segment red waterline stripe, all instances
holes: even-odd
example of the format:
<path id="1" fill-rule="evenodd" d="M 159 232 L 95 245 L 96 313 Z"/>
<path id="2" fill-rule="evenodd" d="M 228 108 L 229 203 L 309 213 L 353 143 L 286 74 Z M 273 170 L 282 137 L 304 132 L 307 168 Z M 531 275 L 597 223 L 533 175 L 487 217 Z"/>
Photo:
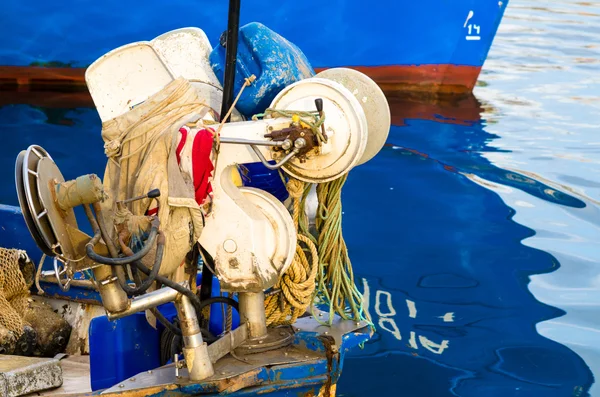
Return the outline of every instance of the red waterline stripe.
<path id="1" fill-rule="evenodd" d="M 351 66 L 351 68 L 358 70 L 368 75 L 379 84 L 384 90 L 389 92 L 402 91 L 460 94 L 471 92 L 481 71 L 481 67 L 442 64 L 438 65 L 421 65 Z M 58 90 L 76 91 L 87 90 L 85 83 L 85 68 L 52 68 L 21 66 L 0 66 L 0 90 L 9 90 L 32 91 L 51 88 Z M 317 72 L 327 68 L 316 68 Z"/>

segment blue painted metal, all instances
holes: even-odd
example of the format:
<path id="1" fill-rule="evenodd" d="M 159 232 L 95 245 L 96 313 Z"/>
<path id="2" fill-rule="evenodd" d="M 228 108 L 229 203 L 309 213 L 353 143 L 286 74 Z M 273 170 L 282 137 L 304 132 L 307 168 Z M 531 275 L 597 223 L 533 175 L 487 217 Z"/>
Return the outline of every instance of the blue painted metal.
<path id="1" fill-rule="evenodd" d="M 255 114 L 263 112 L 282 89 L 297 81 L 314 76 L 314 72 L 307 58 L 298 47 L 264 25 L 259 23 L 250 23 L 240 28 L 239 35 L 234 91 L 236 95 L 241 89 L 246 79 L 253 75 L 257 77 L 252 85 L 246 88 L 235 106 L 242 114 L 248 118 Z M 226 49 L 220 42 L 212 51 L 209 58 L 214 72 L 222 84 L 224 83 L 224 74 L 226 54 Z"/>
<path id="2" fill-rule="evenodd" d="M 452 64 L 481 67 L 485 60 L 508 1 L 488 0 L 467 0 L 447 1 L 435 0 L 409 1 L 375 0 L 367 2 L 362 0 L 285 2 L 272 0 L 247 0 L 242 3 L 240 24 L 256 21 L 266 25 L 300 47 L 315 67 L 351 66 L 403 66 Z M 217 1 L 200 3 L 189 0 L 166 2 L 146 2 L 142 5 L 135 0 L 107 0 L 100 2 L 84 2 L 73 0 L 49 3 L 41 0 L 5 0 L 0 18 L 0 35 L 7 38 L 0 49 L 0 65 L 29 65 L 34 62 L 59 61 L 81 67 L 86 66 L 105 53 L 119 46 L 135 41 L 151 39 L 167 31 L 186 26 L 197 26 L 205 30 L 212 44 L 218 43 L 220 35 L 226 28 L 227 2 Z M 466 40 L 470 24 L 479 27 L 479 40 Z M 467 24 L 467 18 L 472 10 L 473 15 Z M 471 26 L 471 33 L 475 32 L 475 26 Z"/>
<path id="3" fill-rule="evenodd" d="M 150 326 L 143 312 L 110 322 L 106 316 L 96 317 L 91 321 L 89 331 L 90 365 L 91 386 L 93 391 L 110 387 L 121 381 L 137 374 L 160 366 L 159 331 Z"/>
<path id="4" fill-rule="evenodd" d="M 325 390 L 328 384 L 332 386 L 336 384 L 341 370 L 341 366 L 347 351 L 357 346 L 370 338 L 370 332 L 365 329 L 345 334 L 338 349 L 339 353 L 327 348 L 324 337 L 316 333 L 308 332 L 300 332 L 295 335 L 294 344 L 302 348 L 308 347 L 312 350 L 321 354 L 322 358 L 305 362 L 276 365 L 258 368 L 247 375 L 250 386 L 234 392 L 224 392 L 218 393 L 218 381 L 210 380 L 200 383 L 165 386 L 161 391 L 148 392 L 147 397 L 170 397 L 199 395 L 214 396 L 218 395 L 245 396 L 254 396 L 266 394 L 277 397 L 282 396 L 316 396 L 321 391 Z M 231 384 L 234 389 L 236 384 L 234 380 Z M 99 392 L 93 394 L 99 395 Z M 116 394 L 108 394 L 112 396 Z"/>

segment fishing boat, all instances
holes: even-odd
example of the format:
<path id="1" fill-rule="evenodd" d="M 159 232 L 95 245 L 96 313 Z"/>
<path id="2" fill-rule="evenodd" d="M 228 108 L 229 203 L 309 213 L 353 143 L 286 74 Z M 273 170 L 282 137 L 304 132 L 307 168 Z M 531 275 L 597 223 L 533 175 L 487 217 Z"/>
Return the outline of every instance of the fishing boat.
<path id="1" fill-rule="evenodd" d="M 85 82 L 100 119 L 107 163 L 103 177 L 88 172 L 68 181 L 48 149 L 36 144 L 23 148 L 15 162 L 15 187 L 20 207 L 0 205 L 0 390 L 8 397 L 39 393 L 56 396 L 100 395 L 104 396 L 273 395 L 334 396 L 346 352 L 367 342 L 374 331 L 352 278 L 351 265 L 341 231 L 341 189 L 349 171 L 373 158 L 385 144 L 391 122 L 388 101 L 379 86 L 367 75 L 349 68 L 332 68 L 316 74 L 301 49 L 261 23 L 246 24 L 239 29 L 239 7 L 231 1 L 227 34 L 214 49 L 203 29 L 187 27 L 172 30 L 151 39 L 121 45 L 96 59 L 85 71 Z M 85 173 L 85 156 L 81 156 L 77 172 Z"/>
<path id="2" fill-rule="evenodd" d="M 308 0 L 301 2 L 243 0 L 241 6 L 241 24 L 260 22 L 302 48 L 316 71 L 334 67 L 352 67 L 368 75 L 387 91 L 407 91 L 431 94 L 461 94 L 472 92 L 509 0 L 462 0 L 454 1 L 426 0 L 417 2 L 378 0 L 367 2 L 359 0 L 329 1 Z M 227 3 L 216 1 L 201 2 L 185 0 L 165 4 L 158 2 L 141 5 L 134 1 L 111 0 L 95 3 L 68 0 L 50 5 L 40 0 L 9 0 L 4 9 L 0 33 L 9 38 L 0 51 L 0 83 L 6 88 L 30 85 L 68 85 L 72 91 L 76 85 L 85 90 L 84 69 L 95 59 L 112 48 L 144 38 L 148 39 L 182 26 L 201 26 L 215 47 L 226 27 L 222 19 L 227 13 Z"/>

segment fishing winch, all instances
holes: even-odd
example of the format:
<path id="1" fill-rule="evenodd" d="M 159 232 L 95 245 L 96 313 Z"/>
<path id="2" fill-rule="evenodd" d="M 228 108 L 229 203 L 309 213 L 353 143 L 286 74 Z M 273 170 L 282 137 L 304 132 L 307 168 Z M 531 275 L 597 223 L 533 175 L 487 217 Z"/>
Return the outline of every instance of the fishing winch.
<path id="1" fill-rule="evenodd" d="M 111 320 L 172 301 L 176 302 L 184 343 L 183 349 L 190 380 L 200 380 L 213 375 L 212 363 L 236 348 L 248 352 L 277 347 L 290 342 L 292 333 L 288 328 L 268 331 L 265 320 L 264 291 L 274 286 L 291 264 L 296 250 L 296 230 L 293 219 L 285 205 L 268 192 L 238 185 L 233 178 L 240 164 L 259 162 L 272 169 L 281 169 L 292 178 L 311 183 L 322 183 L 336 179 L 373 157 L 383 147 L 390 125 L 389 109 L 384 95 L 375 83 L 362 73 L 347 69 L 334 69 L 290 85 L 278 94 L 266 112 L 255 120 L 216 124 L 214 92 L 219 90 L 200 60 L 210 47 L 196 29 L 185 29 L 172 36 L 162 35 L 158 52 L 156 41 L 129 44 L 103 56 L 87 70 L 86 81 L 105 127 L 103 135 L 110 158 L 104 183 L 95 175 L 86 175 L 66 183 L 56 164 L 42 147 L 32 146 L 18 156 L 16 167 L 17 186 L 21 208 L 31 234 L 42 251 L 54 260 L 57 280 L 66 289 L 74 272 L 93 269 L 96 286 Z M 203 340 L 198 320 L 199 311 L 205 304 L 198 299 L 193 283 L 179 269 L 197 241 L 214 260 L 214 269 L 223 290 L 237 293 L 242 326 L 209 347 Z M 208 201 L 196 202 L 185 191 L 197 185 L 197 169 L 190 171 L 186 161 L 197 154 L 197 147 L 185 142 L 182 135 L 197 136 L 207 130 L 215 134 L 210 158 L 214 168 L 210 181 L 212 196 Z M 83 206 L 95 235 L 87 235 L 78 229 L 73 210 L 77 206 Z M 125 129 L 109 140 L 107 126 L 111 123 Z M 182 56 L 182 49 L 197 49 L 192 60 Z M 142 230 L 143 242 L 134 244 L 136 227 Z M 202 205 L 205 225 L 198 225 L 197 217 Z M 151 291 L 156 280 L 166 287 Z M 207 95 L 207 78 L 212 93 Z"/>

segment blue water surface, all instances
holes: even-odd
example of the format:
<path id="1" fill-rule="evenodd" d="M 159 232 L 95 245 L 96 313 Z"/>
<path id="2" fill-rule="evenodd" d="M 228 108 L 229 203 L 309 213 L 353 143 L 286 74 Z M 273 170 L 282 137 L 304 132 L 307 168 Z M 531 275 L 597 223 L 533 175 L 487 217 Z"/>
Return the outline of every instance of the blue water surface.
<path id="1" fill-rule="evenodd" d="M 561 0 L 548 4 L 534 0 L 513 0 L 509 6 L 473 96 L 450 102 L 391 99 L 394 124 L 385 147 L 372 161 L 353 170 L 344 189 L 344 231 L 354 265 L 356 281 L 368 302 L 367 307 L 378 330 L 373 341 L 346 358 L 337 396 L 600 396 L 594 380 L 600 373 L 600 166 L 600 4 Z M 53 109 L 23 105 L 10 105 L 0 108 L 2 189 L 0 203 L 17 205 L 12 172 L 17 152 L 35 142 L 48 149 L 68 179 L 88 171 L 102 175 L 105 163 L 98 116 L 92 109 Z"/>

